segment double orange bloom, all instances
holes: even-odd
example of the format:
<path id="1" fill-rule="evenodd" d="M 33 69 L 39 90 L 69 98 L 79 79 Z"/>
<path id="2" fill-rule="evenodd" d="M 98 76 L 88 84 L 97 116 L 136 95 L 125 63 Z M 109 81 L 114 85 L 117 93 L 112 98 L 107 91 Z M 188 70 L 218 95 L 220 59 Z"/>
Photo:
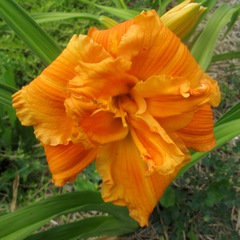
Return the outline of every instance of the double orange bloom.
<path id="1" fill-rule="evenodd" d="M 13 95 L 13 105 L 17 111 L 17 115 L 23 125 L 34 126 L 36 136 L 41 142 L 44 148 L 55 185 L 62 186 L 68 181 L 74 181 L 78 173 L 95 160 L 97 169 L 103 181 L 102 188 L 102 196 L 105 201 L 110 201 L 118 205 L 125 205 L 129 208 L 131 216 L 143 226 L 148 225 L 148 218 L 150 214 L 166 188 L 176 175 L 181 167 L 190 160 L 189 148 L 199 151 L 207 151 L 215 147 L 215 140 L 213 134 L 213 120 L 211 106 L 216 107 L 220 101 L 220 93 L 216 81 L 211 79 L 198 65 L 185 46 L 161 21 L 155 11 L 146 11 L 132 19 L 107 30 L 90 29 L 88 35 L 73 36 L 66 48 L 59 57 L 28 85 Z"/>

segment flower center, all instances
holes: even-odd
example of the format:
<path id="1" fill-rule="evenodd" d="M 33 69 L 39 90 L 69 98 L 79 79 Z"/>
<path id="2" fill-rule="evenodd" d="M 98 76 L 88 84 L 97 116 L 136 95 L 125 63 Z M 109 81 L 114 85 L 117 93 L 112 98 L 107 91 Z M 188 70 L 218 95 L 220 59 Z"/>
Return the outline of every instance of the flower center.
<path id="1" fill-rule="evenodd" d="M 121 118 L 123 127 L 125 128 L 129 127 L 128 126 L 126 119 L 127 113 L 123 110 L 121 102 L 121 97 L 118 98 L 118 103 L 119 115 Z"/>

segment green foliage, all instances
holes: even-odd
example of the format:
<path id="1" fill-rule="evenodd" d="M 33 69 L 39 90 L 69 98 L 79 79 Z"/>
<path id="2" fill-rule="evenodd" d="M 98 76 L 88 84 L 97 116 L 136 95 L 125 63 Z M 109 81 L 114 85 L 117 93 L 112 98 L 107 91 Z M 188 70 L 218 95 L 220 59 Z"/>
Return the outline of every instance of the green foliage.
<path id="1" fill-rule="evenodd" d="M 199 233 L 203 239 L 207 236 L 210 238 L 215 239 L 238 239 L 238 233 L 235 231 L 234 226 L 228 219 L 232 219 L 233 209 L 238 208 L 240 204 L 239 197 L 236 187 L 240 185 L 238 174 L 239 169 L 235 168 L 240 164 L 239 152 L 240 154 L 240 143 L 239 141 L 231 147 L 224 147 L 223 150 L 214 151 L 209 155 L 196 167 L 192 168 L 181 177 L 175 181 L 171 191 L 167 191 L 164 196 L 169 196 L 168 203 L 166 197 L 163 202 L 161 199 L 160 214 L 162 225 L 159 230 L 159 235 L 164 232 L 168 237 L 170 239 L 183 239 L 183 235 L 188 235 L 189 239 L 200 239 L 195 233 Z M 224 161 L 220 158 L 223 153 L 225 157 Z M 174 204 L 166 205 L 170 202 L 174 202 Z M 182 186 L 181 190 L 178 186 Z"/>
<path id="2" fill-rule="evenodd" d="M 127 9 L 127 7 L 124 1 L 125 0 L 113 0 L 114 3 L 117 8 Z"/>
<path id="3" fill-rule="evenodd" d="M 233 7 L 228 6 L 227 4 L 223 4 L 222 6 L 217 9 L 211 17 L 191 49 L 191 52 L 201 67 L 205 70 L 208 68 L 212 58 L 214 49 L 220 32 L 227 23 L 230 22 L 233 17 L 236 13 L 238 14 L 240 8 L 240 4 Z M 236 20 L 235 17 L 234 20 Z"/>
<path id="4" fill-rule="evenodd" d="M 36 23 L 18 4 L 16 4 L 14 0 L 2 0 L 0 3 L 0 17 L 5 20 L 8 25 L 12 28 L 34 53 L 38 55 L 43 62 L 47 65 L 60 54 L 60 50 L 57 45 L 47 33 L 41 28 Z"/>
<path id="5" fill-rule="evenodd" d="M 136 16 L 136 15 L 140 13 L 137 11 L 126 9 L 110 7 L 97 4 L 95 4 L 87 0 L 81 0 L 81 2 L 94 6 L 101 9 L 102 10 L 106 11 L 106 12 L 119 18 L 124 20 L 128 20 Z"/>
<path id="6" fill-rule="evenodd" d="M 163 207 L 160 212 L 162 222 L 168 226 L 164 231 L 170 232 L 168 235 L 170 239 L 182 239 L 182 234 L 189 232 L 193 233 L 189 239 L 194 239 L 194 232 L 200 233 L 204 236 L 213 236 L 214 239 L 238 239 L 238 234 L 233 225 L 229 221 L 232 217 L 232 211 L 240 205 L 239 194 L 236 187 L 240 186 L 239 178 L 240 152 L 240 142 L 237 137 L 230 146 L 223 146 L 221 150 L 216 150 L 210 153 L 192 153 L 192 162 L 181 170 L 176 181 L 177 186 L 183 186 L 182 189 L 176 188 L 175 185 L 168 188 L 165 192 L 160 202 Z M 224 138 L 231 133 L 231 126 L 234 132 L 239 130 L 239 112 L 240 106 L 239 103 L 228 111 L 220 120 L 216 122 L 216 137 L 219 142 L 225 143 L 227 141 L 218 137 Z M 203 156 L 207 156 L 196 166 L 197 159 L 202 159 Z M 189 229 L 189 222 L 193 221 L 194 225 Z M 209 227 L 217 223 L 216 228 Z M 171 225 L 176 227 L 172 230 Z M 230 135 L 229 139 L 233 139 Z"/>
<path id="7" fill-rule="evenodd" d="M 127 233 L 132 232 L 137 228 L 137 224 L 135 227 L 130 226 L 127 224 L 123 224 L 124 221 L 121 221 L 111 216 L 94 216 L 96 217 L 86 218 L 76 222 L 65 224 L 43 232 L 36 234 L 30 236 L 25 239 L 28 240 L 33 240 L 50 239 L 54 240 L 54 239 L 58 240 L 75 239 L 84 239 L 92 237 L 101 236 L 115 236 L 122 235 Z"/>
<path id="8" fill-rule="evenodd" d="M 1 224 L 0 229 L 0 239 L 6 239 L 19 240 L 24 239 L 40 227 L 42 226 L 58 215 L 79 211 L 102 211 L 111 215 L 99 218 L 93 218 L 86 220 L 81 220 L 77 222 L 53 229 L 47 232 L 34 235 L 28 239 L 41 239 L 45 236 L 51 237 L 51 239 L 74 239 L 77 237 L 85 237 L 100 236 L 106 234 L 115 236 L 125 234 L 133 231 L 139 226 L 136 222 L 128 216 L 128 210 L 122 207 L 118 207 L 110 203 L 104 203 L 99 192 L 83 191 L 81 192 L 74 192 L 66 194 L 58 195 L 46 199 L 40 202 L 35 203 L 19 210 L 11 214 L 8 214 L 0 217 Z"/>
<path id="9" fill-rule="evenodd" d="M 84 169 L 79 177 L 78 177 L 74 183 L 74 188 L 78 191 L 90 190 L 95 191 L 99 190 L 99 184 L 101 181 L 101 179 L 97 172 L 97 171 L 95 167 L 95 163 L 92 163 L 92 164 L 87 167 L 89 168 Z"/>

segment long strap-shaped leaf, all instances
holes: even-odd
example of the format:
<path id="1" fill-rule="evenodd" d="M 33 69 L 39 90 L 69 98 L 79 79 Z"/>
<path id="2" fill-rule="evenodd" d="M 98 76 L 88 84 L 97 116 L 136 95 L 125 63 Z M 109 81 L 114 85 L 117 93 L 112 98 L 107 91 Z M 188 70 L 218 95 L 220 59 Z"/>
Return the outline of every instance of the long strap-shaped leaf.
<path id="1" fill-rule="evenodd" d="M 160 0 L 158 1 L 159 5 L 158 13 L 160 16 L 164 14 L 166 11 L 167 6 L 171 3 L 172 0 Z"/>
<path id="2" fill-rule="evenodd" d="M 46 65 L 50 64 L 60 53 L 61 51 L 60 49 L 51 37 L 31 18 L 14 0 L 0 0 L 0 16 L 18 35 L 28 46 L 43 62 Z"/>
<path id="3" fill-rule="evenodd" d="M 86 20 L 92 20 L 98 22 L 99 22 L 99 17 L 96 15 L 88 13 L 81 13 L 75 12 L 77 13 L 57 12 L 45 12 L 41 13 L 41 12 L 39 13 L 32 13 L 30 16 L 34 19 L 36 23 L 43 23 L 57 21 L 62 20 L 66 20 L 76 18 Z M 5 31 L 9 29 L 7 25 L 8 24 L 4 24 L 0 26 L 0 30 L 5 30 Z"/>
<path id="4" fill-rule="evenodd" d="M 207 23 L 204 29 L 192 48 L 191 51 L 193 55 L 203 70 L 206 70 L 210 64 L 214 49 L 216 42 L 220 32 L 222 29 L 240 9 L 240 5 L 239 4 L 235 6 L 229 6 L 226 4 L 224 4 L 216 10 Z"/>
<path id="5" fill-rule="evenodd" d="M 215 127 L 221 124 L 230 122 L 234 120 L 240 119 L 240 102 L 238 103 L 230 109 L 215 123 Z"/>
<path id="6" fill-rule="evenodd" d="M 63 20 L 75 18 L 77 18 L 85 20 L 93 20 L 97 22 L 99 21 L 99 17 L 96 15 L 88 13 L 83 13 L 75 12 L 77 13 L 70 12 L 72 13 L 62 12 L 46 12 L 44 13 L 35 13 L 31 14 L 31 17 L 37 21 L 35 22 L 41 23 L 45 22 L 49 22 Z"/>
<path id="7" fill-rule="evenodd" d="M 9 214 L 0 217 L 0 240 L 19 240 L 24 239 L 35 231 L 39 228 L 47 223 L 52 219 L 60 215 L 80 211 L 100 211 L 108 213 L 114 217 L 115 226 L 113 229 L 117 228 L 122 229 L 122 232 L 118 232 L 120 235 L 126 233 L 125 228 L 130 232 L 134 231 L 138 226 L 137 222 L 132 219 L 128 216 L 128 212 L 127 208 L 123 207 L 119 207 L 114 205 L 110 203 L 104 203 L 99 192 L 84 191 L 86 192 L 76 192 L 70 193 L 54 196 L 36 203 L 30 205 L 16 211 L 16 212 Z M 111 223 L 112 222 L 108 221 L 109 226 L 108 230 L 111 231 Z M 91 226 L 94 228 L 99 227 L 99 231 L 102 231 L 101 226 Z M 90 229 L 85 229 L 85 234 L 88 230 Z M 81 232 L 84 233 L 84 228 Z"/>
<path id="8" fill-rule="evenodd" d="M 236 58 L 240 58 L 240 51 L 236 51 L 234 52 L 228 52 L 216 55 L 213 56 L 211 62 L 223 61 Z"/>
<path id="9" fill-rule="evenodd" d="M 11 95 L 17 91 L 17 89 L 15 89 L 15 88 L 8 85 L 0 81 L 0 104 L 2 104 L 6 106 L 11 108 L 12 106 Z"/>
<path id="10" fill-rule="evenodd" d="M 40 240 L 44 239 L 59 240 L 87 239 L 92 237 L 105 236 L 111 237 L 109 236 L 119 236 L 127 234 L 132 232 L 136 229 L 130 225 L 126 224 L 125 220 L 120 220 L 115 218 L 111 216 L 94 216 L 96 217 L 86 218 L 79 221 L 55 227 L 49 230 L 32 235 L 26 238 L 25 240 Z"/>

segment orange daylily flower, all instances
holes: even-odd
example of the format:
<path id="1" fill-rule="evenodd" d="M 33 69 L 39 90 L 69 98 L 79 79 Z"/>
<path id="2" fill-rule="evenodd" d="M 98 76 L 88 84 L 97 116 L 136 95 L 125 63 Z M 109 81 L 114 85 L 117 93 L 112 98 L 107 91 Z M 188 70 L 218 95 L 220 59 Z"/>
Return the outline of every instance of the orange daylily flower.
<path id="1" fill-rule="evenodd" d="M 220 101 L 220 93 L 216 81 L 211 79 L 198 65 L 184 44 L 161 21 L 156 12 L 154 10 L 143 12 L 133 19 L 106 30 L 90 29 L 88 35 L 73 36 L 66 48 L 59 57 L 28 85 L 13 95 L 13 105 L 22 124 L 28 126 L 33 125 L 36 137 L 40 140 L 44 148 L 54 184 L 61 187 L 68 181 L 74 181 L 77 175 L 88 165 L 96 159 L 96 167 L 103 181 L 102 188 L 102 196 L 104 200 L 129 207 L 130 216 L 137 220 L 141 226 L 147 225 L 150 214 L 166 188 L 171 182 L 179 171 L 190 159 L 189 148 L 199 151 L 207 151 L 215 147 L 215 140 L 213 134 L 213 120 L 211 106 L 216 107 Z"/>

